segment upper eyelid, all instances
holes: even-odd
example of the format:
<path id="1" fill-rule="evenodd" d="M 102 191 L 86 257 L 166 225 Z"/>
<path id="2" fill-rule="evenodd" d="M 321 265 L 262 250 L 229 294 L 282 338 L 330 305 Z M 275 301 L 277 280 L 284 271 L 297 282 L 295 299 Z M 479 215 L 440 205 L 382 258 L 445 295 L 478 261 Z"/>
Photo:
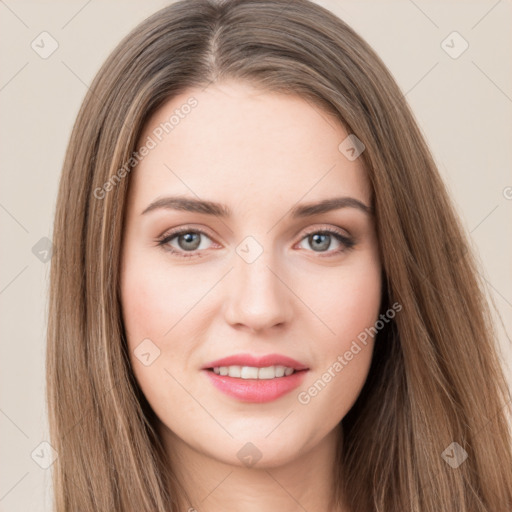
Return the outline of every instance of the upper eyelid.
<path id="1" fill-rule="evenodd" d="M 184 233 L 193 232 L 198 232 L 212 238 L 216 238 L 216 235 L 210 234 L 208 228 L 198 227 L 192 226 L 185 226 L 181 228 L 176 228 L 164 231 L 162 235 L 158 236 L 157 239 L 162 239 L 177 236 Z M 328 226 L 325 224 L 319 227 L 303 228 L 297 232 L 296 237 L 299 233 L 304 231 L 304 236 L 313 233 L 325 231 L 331 231 L 336 233 L 340 232 L 339 234 L 348 238 L 353 237 L 346 229 L 338 227 L 332 226 Z M 340 233 L 344 231 L 346 232 L 346 234 Z"/>

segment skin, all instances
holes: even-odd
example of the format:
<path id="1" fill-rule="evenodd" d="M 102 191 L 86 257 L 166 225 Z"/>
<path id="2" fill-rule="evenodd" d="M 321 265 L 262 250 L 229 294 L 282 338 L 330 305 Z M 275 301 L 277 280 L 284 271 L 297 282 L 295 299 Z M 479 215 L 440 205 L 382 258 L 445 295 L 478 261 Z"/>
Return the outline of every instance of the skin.
<path id="1" fill-rule="evenodd" d="M 197 511 L 328 510 L 336 445 L 342 437 L 339 424 L 357 398 L 367 377 L 373 349 L 373 339 L 306 404 L 298 401 L 298 394 L 313 385 L 349 348 L 359 334 L 378 320 L 381 292 L 381 266 L 373 217 L 351 206 L 306 218 L 292 219 L 287 215 L 293 206 L 348 195 L 370 206 L 371 189 L 360 158 L 350 162 L 337 148 L 349 134 L 336 119 L 298 96 L 267 92 L 242 82 L 226 81 L 202 89 L 191 89 L 167 102 L 150 118 L 140 143 L 193 95 L 199 103 L 132 171 L 123 238 L 121 282 L 122 309 L 133 370 L 141 389 L 158 418 L 157 427 L 182 486 L 191 500 L 183 502 L 183 511 L 193 506 Z M 277 353 L 291 357 L 310 367 L 302 386 L 273 401 L 259 404 L 243 402 L 217 391 L 201 368 L 206 362 L 238 353 L 264 354 Z M 222 202 L 234 212 L 231 218 L 161 208 L 142 214 L 151 202 L 171 194 Z M 177 227 L 204 230 L 199 248 L 193 249 L 180 237 L 166 243 L 177 251 L 197 254 L 187 258 L 168 252 L 156 239 Z M 320 241 L 320 249 L 305 235 L 333 228 L 356 242 L 349 250 L 333 236 Z M 235 249 L 249 235 L 264 249 L 256 260 L 248 264 Z M 151 365 L 143 365 L 134 352 L 145 338 L 161 351 Z M 236 455 L 248 441 L 261 453 L 261 459 L 251 467 Z"/>

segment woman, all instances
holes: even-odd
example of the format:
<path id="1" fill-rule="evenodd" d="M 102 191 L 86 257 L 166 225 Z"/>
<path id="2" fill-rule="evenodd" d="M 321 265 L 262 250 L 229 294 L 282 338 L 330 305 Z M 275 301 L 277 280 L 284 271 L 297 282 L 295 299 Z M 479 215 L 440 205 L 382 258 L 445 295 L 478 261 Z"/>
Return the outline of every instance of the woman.
<path id="1" fill-rule="evenodd" d="M 59 455 L 54 472 L 55 510 L 196 510 L 435 511 L 505 511 L 511 509 L 512 457 L 505 405 L 511 400 L 497 355 L 491 321 L 464 235 L 432 158 L 399 88 L 372 49 L 339 18 L 307 0 L 286 3 L 276 0 L 191 0 L 174 3 L 143 22 L 118 45 L 96 77 L 78 115 L 64 165 L 56 211 L 51 279 L 47 366 L 51 440 Z"/>

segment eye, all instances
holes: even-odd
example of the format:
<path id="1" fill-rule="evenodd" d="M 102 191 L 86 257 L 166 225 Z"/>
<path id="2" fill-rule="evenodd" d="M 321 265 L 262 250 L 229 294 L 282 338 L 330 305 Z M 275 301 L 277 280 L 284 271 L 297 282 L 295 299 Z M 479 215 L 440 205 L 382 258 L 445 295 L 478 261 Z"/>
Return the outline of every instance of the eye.
<path id="1" fill-rule="evenodd" d="M 161 238 L 157 240 L 158 245 L 169 251 L 182 257 L 196 256 L 195 251 L 199 251 L 209 248 L 204 246 L 202 238 L 211 239 L 204 231 L 186 228 L 183 229 L 164 234 Z"/>
<path id="2" fill-rule="evenodd" d="M 201 256 L 201 251 L 209 248 L 208 243 L 203 243 L 205 239 L 211 241 L 210 237 L 205 231 L 185 227 L 166 233 L 156 240 L 157 244 L 167 251 L 179 257 L 186 257 Z M 299 247 L 303 249 L 302 244 L 306 243 L 314 250 L 311 252 L 324 253 L 328 253 L 325 257 L 332 256 L 351 249 L 356 244 L 353 240 L 335 229 L 328 228 L 328 229 L 318 229 L 309 231 L 301 240 Z M 333 242 L 339 246 L 332 250 Z"/>
<path id="3" fill-rule="evenodd" d="M 350 249 L 355 245 L 354 241 L 336 230 L 330 229 L 323 229 L 321 230 L 311 231 L 307 233 L 305 237 L 302 239 L 301 244 L 305 243 L 312 247 L 314 252 L 322 252 L 320 253 L 328 252 L 332 254 L 337 254 Z M 339 247 L 335 250 L 329 251 L 329 248 L 332 246 L 333 242 L 337 243 Z"/>

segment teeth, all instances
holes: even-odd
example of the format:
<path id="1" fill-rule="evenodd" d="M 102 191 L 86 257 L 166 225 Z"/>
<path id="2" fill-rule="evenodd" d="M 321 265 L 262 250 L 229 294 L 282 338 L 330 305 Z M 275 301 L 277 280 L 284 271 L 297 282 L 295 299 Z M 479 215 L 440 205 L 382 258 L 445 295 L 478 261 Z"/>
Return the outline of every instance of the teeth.
<path id="1" fill-rule="evenodd" d="M 240 377 L 244 379 L 257 379 L 258 377 L 259 370 L 255 367 L 250 367 L 245 366 L 241 367 L 241 373 Z M 229 366 L 228 368 L 228 374 L 229 372 Z"/>
<path id="2" fill-rule="evenodd" d="M 214 367 L 212 371 L 218 375 L 234 377 L 245 379 L 258 379 L 265 380 L 287 376 L 293 374 L 295 370 L 292 368 L 277 365 L 279 366 L 272 366 L 261 368 L 245 366 L 228 366 Z"/>

